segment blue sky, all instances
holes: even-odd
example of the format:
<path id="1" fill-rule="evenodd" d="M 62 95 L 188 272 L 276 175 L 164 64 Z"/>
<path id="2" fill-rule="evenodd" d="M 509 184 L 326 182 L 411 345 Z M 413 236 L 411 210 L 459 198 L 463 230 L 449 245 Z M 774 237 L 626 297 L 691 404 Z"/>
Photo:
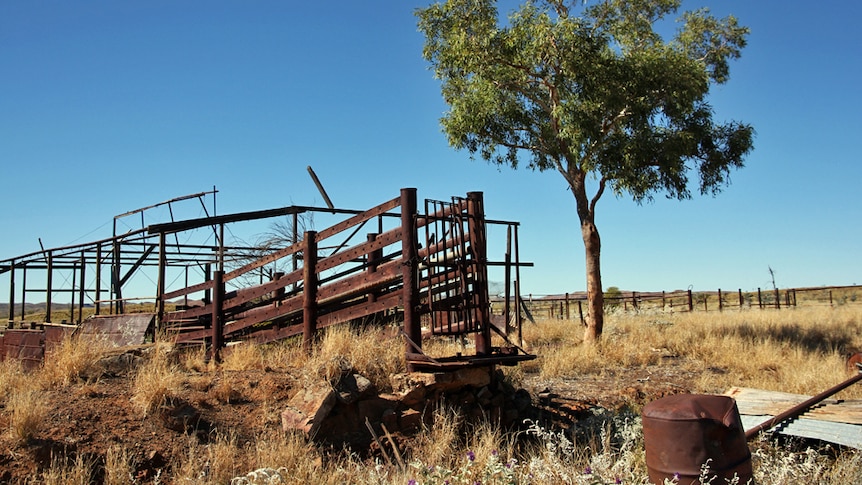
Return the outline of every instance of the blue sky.
<path id="1" fill-rule="evenodd" d="M 572 197 L 559 174 L 497 168 L 449 148 L 438 124 L 445 108 L 437 83 L 421 55 L 422 41 L 413 12 L 425 2 L 391 1 L 282 2 L 274 1 L 68 1 L 10 0 L 0 3 L 0 175 L 4 202 L 0 217 L 0 260 L 39 250 L 39 238 L 49 248 L 110 236 L 112 216 L 176 197 L 217 188 L 219 214 L 294 205 L 324 205 L 305 168 L 312 165 L 337 206 L 362 210 L 396 196 L 402 187 L 417 187 L 420 198 L 445 199 L 471 191 L 483 191 L 488 218 L 520 221 L 521 258 L 536 264 L 522 275 L 524 293 L 547 294 L 585 289 L 584 256 Z M 657 195 L 654 203 L 637 204 L 607 193 L 597 206 L 597 223 L 603 239 L 603 282 L 629 291 L 747 289 L 770 286 L 769 266 L 781 287 L 862 284 L 862 259 L 858 255 L 862 232 L 862 166 L 858 143 L 862 46 L 856 23 L 862 16 L 862 4 L 832 0 L 821 2 L 685 1 L 684 8 L 710 7 L 719 17 L 731 13 L 753 30 L 741 59 L 732 64 L 730 83 L 714 88 L 711 98 L 718 119 L 751 122 L 757 131 L 755 149 L 721 195 L 678 202 Z"/>

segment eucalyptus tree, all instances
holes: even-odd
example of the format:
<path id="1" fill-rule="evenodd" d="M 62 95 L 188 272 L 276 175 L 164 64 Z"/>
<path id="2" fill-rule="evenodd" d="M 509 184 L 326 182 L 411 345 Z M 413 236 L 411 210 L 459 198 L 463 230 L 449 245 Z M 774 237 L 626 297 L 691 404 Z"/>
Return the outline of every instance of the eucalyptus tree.
<path id="1" fill-rule="evenodd" d="M 662 191 L 668 198 L 685 199 L 692 197 L 689 178 L 693 173 L 698 179 L 696 187 L 700 193 L 716 195 L 729 181 L 730 170 L 742 167 L 746 156 L 753 147 L 753 127 L 738 121 L 718 122 L 707 99 L 711 85 L 728 82 L 730 61 L 739 57 L 749 31 L 730 16 L 718 20 L 706 9 L 682 12 L 675 34 L 662 37 L 657 26 L 679 11 L 681 0 L 620 0 L 588 1 L 540 0 L 524 3 L 505 20 L 500 20 L 494 0 L 448 0 L 417 11 L 419 29 L 425 36 L 423 55 L 441 82 L 442 96 L 449 107 L 440 122 L 451 146 L 490 162 L 515 168 L 524 160 L 532 170 L 553 170 L 562 175 L 573 195 L 585 250 L 589 317 L 584 340 L 591 343 L 601 336 L 603 324 L 603 299 L 600 264 L 601 241 L 595 224 L 597 202 L 609 190 L 618 196 L 629 194 L 638 204 Z"/>

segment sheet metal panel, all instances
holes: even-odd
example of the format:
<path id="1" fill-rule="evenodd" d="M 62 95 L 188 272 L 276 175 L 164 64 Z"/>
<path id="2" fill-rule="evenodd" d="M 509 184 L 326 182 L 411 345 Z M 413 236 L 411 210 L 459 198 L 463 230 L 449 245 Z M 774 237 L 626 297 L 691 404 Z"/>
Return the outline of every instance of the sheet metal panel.
<path id="1" fill-rule="evenodd" d="M 105 337 L 116 346 L 140 345 L 144 343 L 146 335 L 153 327 L 156 315 L 152 313 L 140 313 L 136 314 L 112 315 L 95 317 L 84 321 L 80 327 L 79 334 L 101 337 Z"/>
<path id="2" fill-rule="evenodd" d="M 42 330 L 17 329 L 7 329 L 4 336 L 4 355 L 8 358 L 15 358 L 21 361 L 24 368 L 28 370 L 38 368 L 42 363 L 44 356 L 44 334 Z"/>
<path id="3" fill-rule="evenodd" d="M 44 331 L 45 335 L 44 340 L 45 353 L 50 354 L 62 343 L 63 339 L 72 334 L 77 327 L 73 326 L 49 325 L 45 324 Z"/>

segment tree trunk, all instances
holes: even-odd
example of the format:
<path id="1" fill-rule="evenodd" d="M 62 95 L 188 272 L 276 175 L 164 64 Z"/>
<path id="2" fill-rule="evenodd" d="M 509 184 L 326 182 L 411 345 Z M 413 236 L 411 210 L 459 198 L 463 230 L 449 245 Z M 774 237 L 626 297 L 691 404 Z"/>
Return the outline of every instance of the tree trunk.
<path id="1" fill-rule="evenodd" d="M 584 343 L 593 344 L 599 339 L 602 333 L 604 316 L 603 297 L 600 263 L 601 244 L 599 234 L 594 222 L 590 220 L 581 220 L 581 230 L 585 248 L 586 262 L 587 294 L 588 312 L 587 325 L 584 332 Z"/>
<path id="2" fill-rule="evenodd" d="M 591 205 L 586 194 L 586 188 L 584 183 L 586 174 L 578 170 L 571 172 L 567 178 L 572 192 L 576 200 L 576 207 L 580 223 L 586 258 L 586 267 L 588 316 L 584 336 L 584 342 L 588 344 L 594 343 L 601 337 L 604 317 L 603 296 L 600 265 L 601 242 L 599 234 L 594 222 L 594 205 L 603 191 L 603 185 L 598 191 Z"/>

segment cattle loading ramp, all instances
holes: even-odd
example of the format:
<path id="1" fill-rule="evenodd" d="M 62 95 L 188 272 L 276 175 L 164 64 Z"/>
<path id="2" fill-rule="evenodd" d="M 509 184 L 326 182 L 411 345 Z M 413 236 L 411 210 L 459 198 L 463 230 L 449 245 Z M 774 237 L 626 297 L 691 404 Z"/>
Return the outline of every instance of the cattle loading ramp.
<path id="1" fill-rule="evenodd" d="M 149 302 L 152 313 L 151 330 L 171 335 L 178 344 L 205 344 L 214 358 L 224 346 L 240 341 L 271 342 L 300 335 L 309 349 L 318 329 L 347 322 L 397 320 L 409 370 L 444 370 L 500 364 L 506 365 L 536 358 L 519 348 L 521 319 L 517 303 L 519 268 L 531 264 L 519 262 L 517 223 L 485 220 L 482 192 L 474 192 L 446 201 L 426 200 L 420 212 L 414 188 L 402 189 L 399 196 L 364 211 L 291 206 L 278 209 L 206 217 L 152 225 L 104 240 L 70 247 L 58 248 L 0 261 L 0 274 L 8 274 L 10 291 L 9 328 L 35 326 L 23 323 L 26 297 L 35 293 L 47 296 L 46 328 L 51 326 L 52 294 L 71 294 L 70 321 L 80 326 L 86 301 L 98 317 L 126 314 L 129 308 L 140 312 L 141 304 L 132 306 L 129 301 Z M 225 244 L 225 228 L 234 223 L 292 216 L 293 236 L 282 246 L 253 247 Z M 432 358 L 422 352 L 423 337 L 445 335 L 475 341 L 475 354 Z M 505 294 L 497 316 L 491 314 L 488 279 L 488 266 L 503 267 Z M 487 225 L 505 227 L 506 249 L 503 261 L 487 260 Z M 298 218 L 320 211 L 345 218 L 323 230 L 298 232 Z M 136 272 L 147 272 L 155 285 L 154 297 L 129 297 L 126 285 Z M 184 233 L 201 230 L 213 233 L 215 245 L 187 245 Z M 21 321 L 15 321 L 16 298 L 20 293 Z M 57 284 L 56 273 L 65 271 L 64 285 Z M 492 346 L 492 333 L 499 334 L 501 345 Z M 16 292 L 16 281 L 23 282 Z M 3 354 L 14 355 L 13 348 Z"/>

